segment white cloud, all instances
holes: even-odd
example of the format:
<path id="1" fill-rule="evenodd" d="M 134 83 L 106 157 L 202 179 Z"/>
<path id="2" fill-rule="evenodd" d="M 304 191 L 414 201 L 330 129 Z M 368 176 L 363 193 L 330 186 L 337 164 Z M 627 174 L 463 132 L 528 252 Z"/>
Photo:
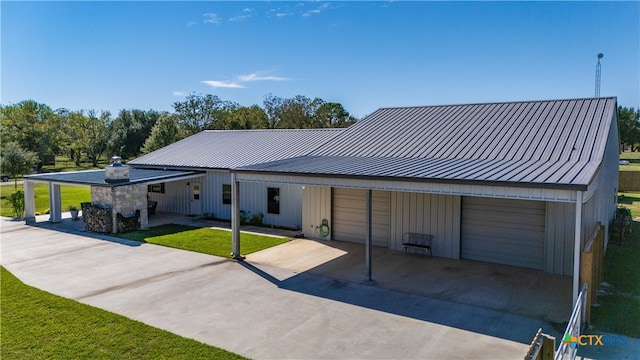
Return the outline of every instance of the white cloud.
<path id="1" fill-rule="evenodd" d="M 186 96 L 187 94 L 185 92 L 181 91 L 173 91 L 172 94 L 174 96 Z"/>
<path id="2" fill-rule="evenodd" d="M 251 17 L 251 15 L 237 15 L 239 16 L 232 17 L 228 19 L 230 22 L 234 22 L 241 21 L 247 19 Z"/>
<path id="3" fill-rule="evenodd" d="M 189 21 L 187 24 L 188 27 L 197 25 L 197 22 L 195 21 Z"/>
<path id="4" fill-rule="evenodd" d="M 206 13 L 202 15 L 205 19 L 202 21 L 205 23 L 209 23 L 220 24 L 221 21 L 217 14 L 213 13 Z"/>
<path id="5" fill-rule="evenodd" d="M 215 88 L 245 88 L 242 85 L 234 82 L 227 81 L 208 80 L 204 81 L 201 82 Z"/>
<path id="6" fill-rule="evenodd" d="M 238 78 L 241 82 L 262 81 L 286 81 L 290 80 L 290 79 L 282 77 L 272 76 L 263 76 L 262 77 L 260 73 L 251 73 L 253 74 L 243 75 L 239 76 Z"/>
<path id="7" fill-rule="evenodd" d="M 329 8 L 329 3 L 325 3 L 313 10 L 310 10 L 302 14 L 303 17 L 308 17 L 313 15 L 318 14 L 325 10 Z"/>

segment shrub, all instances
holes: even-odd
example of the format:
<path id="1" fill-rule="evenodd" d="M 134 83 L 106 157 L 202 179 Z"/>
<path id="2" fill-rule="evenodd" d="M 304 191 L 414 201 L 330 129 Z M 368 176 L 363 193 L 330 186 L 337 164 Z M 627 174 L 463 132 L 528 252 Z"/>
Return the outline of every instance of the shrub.
<path id="1" fill-rule="evenodd" d="M 7 199 L 12 207 L 14 211 L 15 217 L 20 218 L 24 217 L 24 209 L 25 205 L 24 198 L 24 193 L 22 190 L 18 190 L 7 197 Z"/>
<path id="2" fill-rule="evenodd" d="M 249 220 L 249 224 L 252 225 L 256 226 L 260 226 L 264 225 L 264 214 L 261 212 L 257 214 L 252 216 Z"/>

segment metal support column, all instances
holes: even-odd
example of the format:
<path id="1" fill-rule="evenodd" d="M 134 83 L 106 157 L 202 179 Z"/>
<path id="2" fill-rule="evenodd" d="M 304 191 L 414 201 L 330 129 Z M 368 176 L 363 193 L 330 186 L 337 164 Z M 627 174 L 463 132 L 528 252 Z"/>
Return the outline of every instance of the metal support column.
<path id="1" fill-rule="evenodd" d="M 374 283 L 374 280 L 372 278 L 372 235 L 373 237 L 372 228 L 372 190 L 366 190 L 366 268 L 365 283 Z"/>
<path id="2" fill-rule="evenodd" d="M 60 185 L 49 182 L 49 199 L 50 205 L 49 207 L 50 211 L 50 215 L 49 222 L 58 223 L 62 221 L 61 212 L 61 202 Z"/>
<path id="3" fill-rule="evenodd" d="M 244 260 L 240 253 L 240 213 L 239 198 L 240 194 L 239 189 L 239 183 L 236 179 L 235 173 L 231 172 L 231 215 L 232 237 L 232 251 L 231 256 L 235 259 L 240 261 Z"/>
<path id="4" fill-rule="evenodd" d="M 576 201 L 575 218 L 574 254 L 573 263 L 573 302 L 574 306 L 578 298 L 580 287 L 580 282 L 579 284 L 580 277 L 582 241 L 582 215 L 583 191 L 577 191 Z"/>
<path id="5" fill-rule="evenodd" d="M 36 223 L 35 210 L 35 199 L 34 184 L 32 181 L 24 180 L 24 210 L 25 222 L 28 224 L 32 224 Z"/>

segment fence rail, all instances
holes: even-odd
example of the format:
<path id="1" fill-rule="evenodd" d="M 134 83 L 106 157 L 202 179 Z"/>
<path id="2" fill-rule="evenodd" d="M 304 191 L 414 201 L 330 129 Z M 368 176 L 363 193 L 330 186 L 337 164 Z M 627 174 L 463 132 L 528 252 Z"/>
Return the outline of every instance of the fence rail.
<path id="1" fill-rule="evenodd" d="M 576 358 L 578 346 L 578 339 L 581 334 L 582 329 L 585 322 L 586 310 L 586 302 L 588 287 L 587 283 L 584 283 L 578 297 L 568 324 L 560 344 L 553 360 L 566 360 L 570 359 L 572 360 Z"/>

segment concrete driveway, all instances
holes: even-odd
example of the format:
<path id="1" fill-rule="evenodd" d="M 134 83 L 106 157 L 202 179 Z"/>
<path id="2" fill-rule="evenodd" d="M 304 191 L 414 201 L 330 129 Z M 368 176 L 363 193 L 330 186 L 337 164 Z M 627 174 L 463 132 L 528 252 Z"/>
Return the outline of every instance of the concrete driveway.
<path id="1" fill-rule="evenodd" d="M 527 317 L 417 295 L 274 266 L 235 262 L 227 259 L 147 244 L 118 242 L 108 237 L 91 237 L 49 229 L 44 226 L 29 226 L 2 218 L 0 263 L 25 283 L 56 294 L 111 311 L 168 331 L 226 349 L 251 358 L 266 359 L 469 359 L 521 359 L 538 327 L 548 327 L 547 323 Z"/>

